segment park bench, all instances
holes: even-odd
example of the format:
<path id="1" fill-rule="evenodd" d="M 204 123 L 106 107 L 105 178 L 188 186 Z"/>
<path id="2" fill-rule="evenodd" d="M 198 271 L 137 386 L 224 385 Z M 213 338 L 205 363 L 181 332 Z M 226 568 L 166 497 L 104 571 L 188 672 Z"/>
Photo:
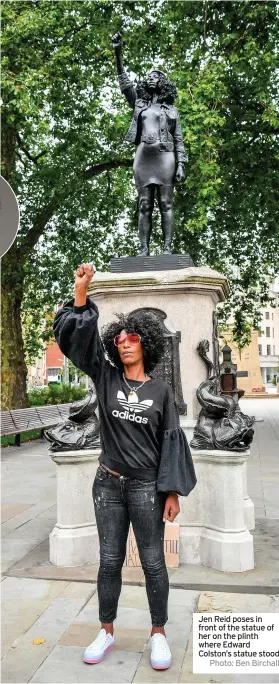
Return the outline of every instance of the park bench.
<path id="1" fill-rule="evenodd" d="M 41 437 L 43 437 L 44 429 L 51 427 L 65 420 L 69 414 L 70 403 L 54 405 L 48 405 L 30 408 L 5 411 L 1 411 L 1 437 L 12 435 L 15 435 L 15 445 L 20 447 L 20 433 L 38 429 L 41 429 Z"/>

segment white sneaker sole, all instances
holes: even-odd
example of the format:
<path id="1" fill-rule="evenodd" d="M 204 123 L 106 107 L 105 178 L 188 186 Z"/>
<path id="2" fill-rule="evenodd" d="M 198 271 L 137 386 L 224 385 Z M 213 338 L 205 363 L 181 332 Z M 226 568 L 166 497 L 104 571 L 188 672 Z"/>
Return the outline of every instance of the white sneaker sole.
<path id="1" fill-rule="evenodd" d="M 164 670 L 170 668 L 171 664 L 172 664 L 172 660 L 171 658 L 167 661 L 156 661 L 151 658 L 151 660 L 150 660 L 152 668 L 156 670 Z"/>
<path id="2" fill-rule="evenodd" d="M 98 663 L 103 661 L 106 654 L 113 649 L 114 645 L 115 644 L 111 644 L 100 656 L 96 656 L 95 658 L 89 658 L 83 657 L 83 662 L 89 664 L 98 664 Z"/>

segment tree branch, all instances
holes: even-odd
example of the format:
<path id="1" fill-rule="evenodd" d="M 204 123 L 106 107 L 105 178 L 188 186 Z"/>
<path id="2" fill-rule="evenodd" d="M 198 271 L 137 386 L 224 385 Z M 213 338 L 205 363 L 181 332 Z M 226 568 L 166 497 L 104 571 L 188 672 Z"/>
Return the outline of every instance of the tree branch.
<path id="1" fill-rule="evenodd" d="M 24 160 L 22 158 L 19 152 L 17 150 L 16 153 L 15 153 L 18 158 L 25 168 L 28 168 L 28 166 Z"/>
<path id="2" fill-rule="evenodd" d="M 42 210 L 37 216 L 32 227 L 29 231 L 22 243 L 21 253 L 26 256 L 30 251 L 30 250 L 34 248 L 42 234 L 47 224 L 52 217 L 59 206 L 58 200 L 52 200 L 49 204 L 45 206 Z"/>
<path id="3" fill-rule="evenodd" d="M 108 170 L 117 168 L 121 167 L 123 168 L 132 167 L 133 163 L 133 159 L 126 159 L 122 160 L 115 160 L 111 162 L 104 162 L 98 165 L 92 166 L 85 170 L 83 175 L 86 180 L 100 174 Z"/>
<path id="4" fill-rule="evenodd" d="M 205 4 L 204 15 L 203 36 L 203 42 L 205 47 L 207 47 L 206 36 L 206 29 L 207 21 L 208 5 L 206 0 Z"/>
<path id="5" fill-rule="evenodd" d="M 84 23 L 79 26 L 69 29 L 66 32 L 65 30 L 64 36 L 70 33 L 72 33 L 74 35 L 81 30 L 87 26 L 89 26 L 89 25 L 88 21 L 85 21 Z"/>
<path id="6" fill-rule="evenodd" d="M 20 147 L 28 159 L 34 163 L 37 164 L 38 159 L 39 159 L 47 153 L 47 150 L 44 150 L 41 152 L 35 157 L 29 153 L 29 152 L 24 146 L 20 136 L 17 132 L 16 134 L 16 138 Z"/>
<path id="7" fill-rule="evenodd" d="M 62 194 L 60 190 L 55 198 L 45 206 L 37 216 L 32 227 L 22 242 L 21 250 L 21 254 L 26 257 L 35 246 L 43 233 L 46 226 L 61 204 L 61 201 L 66 199 L 73 193 L 72 186 Z M 115 160 L 111 162 L 104 162 L 88 168 L 81 175 L 82 179 L 86 180 L 96 176 L 110 169 L 115 169 L 121 167 L 131 167 L 133 163 L 133 159 L 127 159 L 125 160 Z"/>

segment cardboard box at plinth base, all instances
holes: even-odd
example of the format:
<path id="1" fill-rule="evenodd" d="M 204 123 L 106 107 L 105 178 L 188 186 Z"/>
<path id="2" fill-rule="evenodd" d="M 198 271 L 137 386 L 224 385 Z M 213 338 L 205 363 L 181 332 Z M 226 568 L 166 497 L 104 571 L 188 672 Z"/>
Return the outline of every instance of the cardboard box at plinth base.
<path id="1" fill-rule="evenodd" d="M 164 545 L 165 557 L 167 568 L 175 568 L 179 567 L 179 541 L 180 527 L 179 523 L 174 522 L 172 523 L 167 522 L 165 526 Z M 127 544 L 127 548 L 125 562 L 125 566 L 130 567 L 141 567 L 137 544 L 132 526 L 130 526 Z"/>

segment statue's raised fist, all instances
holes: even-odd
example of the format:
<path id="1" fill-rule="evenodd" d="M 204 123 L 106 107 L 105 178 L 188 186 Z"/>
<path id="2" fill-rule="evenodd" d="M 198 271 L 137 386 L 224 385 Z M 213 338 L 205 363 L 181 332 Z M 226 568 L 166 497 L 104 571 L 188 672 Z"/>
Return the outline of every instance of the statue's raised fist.
<path id="1" fill-rule="evenodd" d="M 112 38 L 112 45 L 114 49 L 115 50 L 120 52 L 124 44 L 122 39 L 122 35 L 121 32 L 117 32 Z"/>

